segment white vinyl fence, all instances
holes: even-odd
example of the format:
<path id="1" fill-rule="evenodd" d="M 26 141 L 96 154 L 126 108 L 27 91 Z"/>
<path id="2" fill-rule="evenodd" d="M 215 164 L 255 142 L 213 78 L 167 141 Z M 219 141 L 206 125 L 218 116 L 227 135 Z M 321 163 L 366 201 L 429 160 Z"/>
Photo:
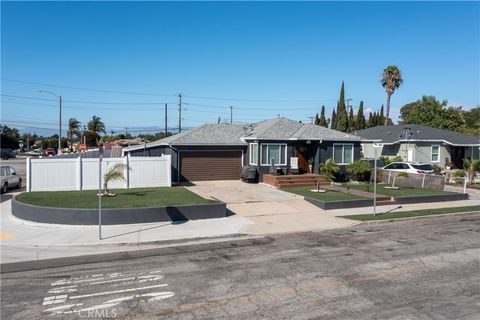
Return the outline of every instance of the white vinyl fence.
<path id="1" fill-rule="evenodd" d="M 35 159 L 27 158 L 27 162 L 26 166 L 27 176 L 26 187 L 28 192 L 35 191 L 85 190 L 91 190 L 98 189 L 99 185 L 99 158 L 57 158 Z M 171 159 L 170 155 L 165 155 L 161 157 L 133 157 L 127 156 L 120 158 L 104 158 L 102 161 L 102 188 L 103 186 L 103 176 L 107 170 L 117 163 L 123 163 L 129 166 L 131 170 L 124 169 L 125 180 L 115 181 L 109 183 L 109 188 L 114 189 L 122 189 L 148 187 L 158 187 L 171 186 Z"/>

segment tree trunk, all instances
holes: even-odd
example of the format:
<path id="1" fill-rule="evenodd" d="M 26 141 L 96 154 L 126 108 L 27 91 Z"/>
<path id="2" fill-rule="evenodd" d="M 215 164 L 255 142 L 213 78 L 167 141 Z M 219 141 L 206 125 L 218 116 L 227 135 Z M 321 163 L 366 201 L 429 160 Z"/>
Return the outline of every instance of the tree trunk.
<path id="1" fill-rule="evenodd" d="M 390 113 L 390 103 L 391 93 L 389 92 L 387 92 L 387 96 L 386 109 L 385 121 L 384 125 L 386 126 L 388 123 L 388 121 Z"/>
<path id="2" fill-rule="evenodd" d="M 108 182 L 105 181 L 103 187 L 104 187 L 103 194 L 106 195 L 109 193 L 108 190 Z"/>

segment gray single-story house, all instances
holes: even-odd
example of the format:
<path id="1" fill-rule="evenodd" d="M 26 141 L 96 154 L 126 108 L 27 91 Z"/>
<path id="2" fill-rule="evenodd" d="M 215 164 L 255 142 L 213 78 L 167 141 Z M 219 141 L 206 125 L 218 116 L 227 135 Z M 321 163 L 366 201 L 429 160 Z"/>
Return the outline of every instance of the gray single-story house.
<path id="1" fill-rule="evenodd" d="M 476 159 L 480 159 L 480 137 L 415 124 L 409 125 L 401 125 L 379 126 L 357 131 L 356 134 L 364 139 L 362 142 L 362 151 L 365 158 L 374 158 L 374 152 L 373 143 L 384 145 L 378 148 L 377 152 L 378 156 L 390 156 L 388 157 L 400 156 L 406 161 L 418 162 L 436 164 L 442 167 L 446 167 L 451 163 L 458 168 L 463 168 L 463 159 L 467 158 Z"/>
<path id="2" fill-rule="evenodd" d="M 257 169 L 259 181 L 262 181 L 263 174 L 268 173 L 272 163 L 282 174 L 299 173 L 319 173 L 319 163 L 331 158 L 340 165 L 346 165 L 360 158 L 361 138 L 354 135 L 340 132 L 312 124 L 306 124 L 285 118 L 276 118 L 249 125 L 227 124 L 206 124 L 195 128 L 145 145 L 133 146 L 124 149 L 124 153 L 133 156 L 160 156 L 165 153 L 172 156 L 172 182 L 211 180 L 231 180 L 240 179 L 241 170 L 242 166 L 249 165 Z"/>

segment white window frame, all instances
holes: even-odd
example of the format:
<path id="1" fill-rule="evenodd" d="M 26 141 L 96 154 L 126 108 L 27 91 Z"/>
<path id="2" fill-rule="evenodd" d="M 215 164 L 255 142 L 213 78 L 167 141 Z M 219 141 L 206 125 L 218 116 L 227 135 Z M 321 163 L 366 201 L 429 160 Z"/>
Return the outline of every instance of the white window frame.
<path id="1" fill-rule="evenodd" d="M 333 144 L 332 153 L 332 159 L 334 162 L 335 163 L 339 165 L 347 165 L 353 162 L 354 162 L 354 144 L 350 143 L 335 143 Z M 352 146 L 351 153 L 352 153 L 351 156 L 352 162 L 348 163 L 345 163 L 344 159 L 345 154 L 344 147 L 345 145 L 349 145 Z M 335 156 L 334 158 L 335 152 L 335 147 L 337 146 L 341 146 L 342 148 L 342 161 L 341 163 L 335 162 Z"/>
<path id="2" fill-rule="evenodd" d="M 285 149 L 285 163 L 275 163 L 275 166 L 286 166 L 287 164 L 287 144 L 285 143 L 261 143 L 258 152 L 260 152 L 260 160 L 261 166 L 270 166 L 269 159 L 267 159 L 267 163 L 264 163 L 263 155 L 262 148 L 263 150 L 263 145 L 266 145 L 267 147 L 267 156 L 268 154 L 268 146 L 272 145 L 279 146 L 280 146 Z"/>
<path id="3" fill-rule="evenodd" d="M 431 162 L 434 163 L 439 163 L 440 161 L 440 157 L 441 159 L 440 155 L 441 151 L 440 153 L 440 145 L 432 145 L 431 148 Z M 433 159 L 433 148 L 436 147 L 438 148 L 437 159 L 435 162 Z"/>
<path id="4" fill-rule="evenodd" d="M 249 164 L 252 165 L 258 165 L 258 151 L 259 153 L 258 143 L 254 142 L 256 143 L 250 143 L 249 146 Z M 257 152 L 256 156 L 253 162 L 252 159 L 252 152 L 253 148 L 255 148 Z"/>

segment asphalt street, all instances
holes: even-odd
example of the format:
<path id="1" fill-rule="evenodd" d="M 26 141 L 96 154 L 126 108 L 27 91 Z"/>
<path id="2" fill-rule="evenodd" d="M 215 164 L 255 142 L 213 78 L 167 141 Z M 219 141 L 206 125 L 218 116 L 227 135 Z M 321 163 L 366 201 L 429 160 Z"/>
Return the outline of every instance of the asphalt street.
<path id="1" fill-rule="evenodd" d="M 175 254 L 167 253 L 152 257 L 92 264 L 79 264 L 74 266 L 33 271 L 1 274 L 1 319 L 82 319 L 107 318 L 130 319 L 394 319 L 480 319 L 480 214 L 435 217 L 357 226 L 345 229 L 282 235 L 269 237 L 247 246 L 241 246 L 231 243 L 198 246 Z"/>

